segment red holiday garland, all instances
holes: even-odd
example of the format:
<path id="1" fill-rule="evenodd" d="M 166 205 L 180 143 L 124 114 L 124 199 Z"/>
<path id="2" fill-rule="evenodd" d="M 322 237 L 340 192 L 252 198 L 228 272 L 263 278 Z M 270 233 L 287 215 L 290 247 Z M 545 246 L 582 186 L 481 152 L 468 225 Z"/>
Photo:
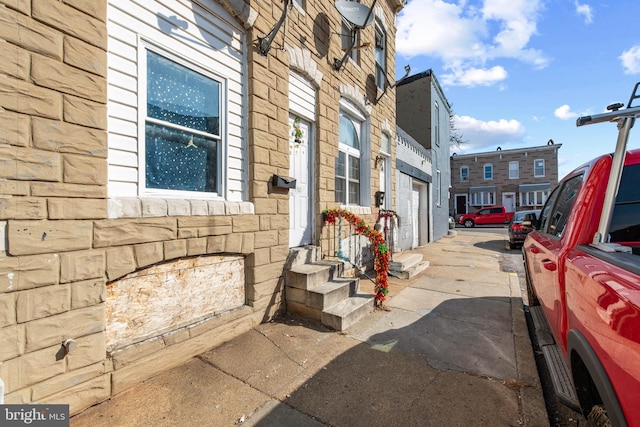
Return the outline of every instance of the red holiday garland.
<path id="1" fill-rule="evenodd" d="M 376 272 L 376 297 L 375 295 L 376 306 L 381 306 L 389 291 L 388 284 L 389 252 L 383 234 L 366 225 L 363 219 L 346 210 L 340 209 L 328 209 L 323 212 L 326 222 L 330 224 L 335 224 L 338 217 L 342 218 L 355 227 L 356 233 L 366 236 L 372 244 L 374 248 L 375 255 L 374 268 Z"/>

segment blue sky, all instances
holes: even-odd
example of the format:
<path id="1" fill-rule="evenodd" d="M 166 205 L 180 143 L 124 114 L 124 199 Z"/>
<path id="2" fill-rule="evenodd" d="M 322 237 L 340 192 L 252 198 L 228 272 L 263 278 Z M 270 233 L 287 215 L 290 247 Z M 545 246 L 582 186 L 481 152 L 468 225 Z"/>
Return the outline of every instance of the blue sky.
<path id="1" fill-rule="evenodd" d="M 462 154 L 495 150 L 499 145 L 503 150 L 545 145 L 550 138 L 562 146 L 559 151 L 559 176 L 563 176 L 576 167 L 601 154 L 614 151 L 617 134 L 616 124 L 604 123 L 577 128 L 575 123 L 578 116 L 604 112 L 607 105 L 616 102 L 627 104 L 635 83 L 640 80 L 640 34 L 637 30 L 637 21 L 640 14 L 640 0 L 410 0 L 398 16 L 396 46 L 396 79 L 405 75 L 404 66 L 411 65 L 411 75 L 432 69 L 453 109 L 456 126 L 466 143 L 451 152 Z M 629 148 L 640 148 L 640 123 L 636 123 L 630 137 Z"/>

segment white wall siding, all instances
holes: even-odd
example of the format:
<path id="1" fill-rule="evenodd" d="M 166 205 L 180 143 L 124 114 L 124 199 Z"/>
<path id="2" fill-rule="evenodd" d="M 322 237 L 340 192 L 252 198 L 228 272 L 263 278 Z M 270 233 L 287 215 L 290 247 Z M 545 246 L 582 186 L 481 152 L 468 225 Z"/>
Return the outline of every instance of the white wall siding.
<path id="1" fill-rule="evenodd" d="M 247 199 L 246 177 L 247 173 L 246 128 L 246 41 L 244 32 L 237 22 L 215 0 L 133 0 L 124 2 L 115 0 L 110 0 L 108 6 L 108 78 L 109 182 L 108 191 L 109 197 L 144 197 L 139 186 L 141 160 L 137 154 L 141 143 L 137 137 L 144 138 L 144 117 L 139 116 L 139 88 L 144 90 L 146 82 L 139 80 L 139 69 L 138 58 L 147 43 L 210 72 L 224 83 L 226 90 L 221 96 L 223 113 L 226 119 L 221 125 L 225 147 L 221 152 L 228 157 L 221 162 L 225 167 L 223 178 L 226 187 L 222 196 L 230 201 L 243 201 Z"/>
<path id="2" fill-rule="evenodd" d="M 289 109 L 307 120 L 315 123 L 316 91 L 309 81 L 300 75 L 294 72 L 290 72 L 289 83 Z"/>

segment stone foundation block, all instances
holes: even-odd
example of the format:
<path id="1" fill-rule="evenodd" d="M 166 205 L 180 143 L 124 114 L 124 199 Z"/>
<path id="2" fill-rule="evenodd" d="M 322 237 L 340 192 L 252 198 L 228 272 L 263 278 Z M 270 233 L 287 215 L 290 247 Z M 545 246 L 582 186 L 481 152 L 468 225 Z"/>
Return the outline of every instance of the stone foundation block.
<path id="1" fill-rule="evenodd" d="M 106 198 L 107 194 L 106 186 L 100 185 L 84 185 L 61 183 L 45 183 L 33 182 L 30 184 L 32 195 L 35 196 L 60 197 L 93 198 Z"/>
<path id="2" fill-rule="evenodd" d="M 16 359 L 12 359 L 10 364 L 11 372 L 6 376 L 0 375 L 5 382 L 5 387 L 7 392 L 12 392 L 43 381 L 61 374 L 65 372 L 65 361 L 58 356 L 62 345 L 58 345 L 49 347 L 33 352 L 28 353 Z M 4 362 L 0 367 L 0 372 L 2 372 L 4 366 L 8 362 Z"/>
<path id="3" fill-rule="evenodd" d="M 20 291 L 17 296 L 17 322 L 22 323 L 65 312 L 70 309 L 70 289 L 68 285 L 53 285 L 36 289 Z"/>
<path id="4" fill-rule="evenodd" d="M 27 146 L 30 141 L 30 116 L 19 114 L 7 111 L 0 111 L 0 127 L 4 130 L 0 134 L 0 144 L 5 144 L 17 146 Z M 4 49 L 6 45 L 6 42 L 0 42 L 0 51 Z M 2 61 L 2 57 L 0 55 L 0 61 Z M 3 192 L 2 194 L 12 194 Z M 0 68 L 0 73 L 2 72 Z"/>
<path id="5" fill-rule="evenodd" d="M 6 179 L 41 181 L 62 181 L 62 159 L 60 154 L 41 150 L 35 150 L 31 148 L 11 146 L 0 146 L 0 176 Z M 3 97 L 2 82 L 7 79 L 0 79 L 0 105 L 2 105 L 4 96 Z"/>
<path id="6" fill-rule="evenodd" d="M 70 95 L 63 95 L 63 104 L 64 118 L 65 122 L 86 126 L 91 128 L 105 130 L 107 129 L 107 106 L 104 104 L 77 97 Z"/>
<path id="7" fill-rule="evenodd" d="M 106 158 L 102 158 L 79 155 L 66 154 L 63 158 L 63 178 L 64 182 L 78 184 L 90 184 L 94 183 L 103 185 L 107 185 L 107 163 Z"/>
<path id="8" fill-rule="evenodd" d="M 112 248 L 106 250 L 106 271 L 107 279 L 111 281 L 123 276 L 136 270 L 137 266 L 134 255 L 133 248 L 130 246 L 124 246 L 120 247 Z"/>
<path id="9" fill-rule="evenodd" d="M 0 295 L 0 328 L 16 324 L 16 297 L 17 293 L 4 293 Z"/>
<path id="10" fill-rule="evenodd" d="M 143 268 L 156 263 L 163 261 L 164 257 L 164 245 L 160 241 L 155 243 L 151 243 L 134 246 L 134 252 L 135 258 L 138 268 Z"/>
<path id="11" fill-rule="evenodd" d="M 14 358 L 20 355 L 24 352 L 24 342 L 25 340 L 24 325 L 14 325 L 6 327 L 0 329 L 0 352 L 0 362 Z"/>
<path id="12" fill-rule="evenodd" d="M 138 219 L 106 220 L 94 222 L 94 247 L 116 246 L 154 242 L 158 242 L 175 239 L 177 235 L 177 225 L 175 219 L 169 218 L 142 218 Z"/>
<path id="13" fill-rule="evenodd" d="M 111 396 L 111 374 L 105 374 L 98 377 L 65 390 L 57 394 L 49 396 L 34 403 L 65 404 L 69 404 L 70 415 L 75 414 L 91 406 L 101 402 L 107 399 Z"/>
<path id="14" fill-rule="evenodd" d="M 157 337 L 137 343 L 136 343 L 115 351 L 111 355 L 112 360 L 113 358 L 114 369 L 117 370 L 142 358 L 158 352 L 165 348 L 165 342 L 161 337 Z"/>
<path id="15" fill-rule="evenodd" d="M 88 279 L 103 278 L 106 264 L 106 253 L 102 250 L 88 250 L 90 251 L 68 252 L 60 254 L 60 283 L 76 282 Z"/>
<path id="16" fill-rule="evenodd" d="M 47 219 L 47 208 L 46 199 L 42 198 L 19 197 L 7 196 L 0 196 L 0 219 L 20 219 L 24 220 L 33 219 Z"/>
<path id="17" fill-rule="evenodd" d="M 0 10 L 0 38 L 29 51 L 39 53 L 59 59 L 62 59 L 63 36 L 58 32 L 39 22 L 3 6 Z"/>
<path id="18" fill-rule="evenodd" d="M 80 40 L 70 37 L 65 37 L 64 42 L 64 62 L 80 69 L 106 78 L 107 68 L 107 55 L 105 50 L 97 48 Z"/>
<path id="19" fill-rule="evenodd" d="M 58 120 L 51 120 L 40 118 L 34 118 L 32 123 L 33 141 L 35 147 L 41 149 L 54 152 L 78 154 L 107 159 L 107 135 L 104 130 L 94 129 Z M 68 99 L 78 99 L 71 97 L 67 96 Z"/>
<path id="20" fill-rule="evenodd" d="M 104 373 L 104 363 L 97 363 L 86 367 L 62 374 L 35 385 L 31 387 L 32 397 L 33 401 L 38 401 L 42 399 L 73 387 L 74 386 L 100 376 Z"/>
<path id="21" fill-rule="evenodd" d="M 195 239 L 187 239 L 187 255 L 192 256 L 204 254 L 206 253 L 207 245 L 207 238 L 199 238 Z"/>
<path id="22" fill-rule="evenodd" d="M 26 329 L 26 351 L 34 351 L 49 346 L 62 343 L 67 338 L 77 339 L 84 336 L 102 332 L 105 327 L 105 308 L 103 303 L 95 306 L 84 308 L 29 322 L 25 325 Z"/>
<path id="23" fill-rule="evenodd" d="M 164 242 L 164 254 L 165 260 L 175 259 L 183 257 L 187 255 L 187 249 L 186 240 L 174 240 L 172 241 Z"/>
<path id="24" fill-rule="evenodd" d="M 42 254 L 87 249 L 91 248 L 92 226 L 91 222 L 75 221 L 19 221 L 8 221 L 8 252 L 12 255 L 23 255 Z"/>
<path id="25" fill-rule="evenodd" d="M 279 237 L 277 231 L 273 230 L 274 231 L 260 231 L 255 233 L 255 248 L 269 248 L 277 244 Z"/>
<path id="26" fill-rule="evenodd" d="M 92 306 L 105 302 L 106 296 L 106 283 L 104 279 L 94 279 L 85 281 L 71 283 L 71 309 L 75 310 L 81 308 Z"/>
<path id="27" fill-rule="evenodd" d="M 56 284 L 58 283 L 58 277 L 60 266 L 59 256 L 56 253 L 38 256 L 4 257 L 0 263 L 0 292 L 9 292 L 27 289 Z"/>

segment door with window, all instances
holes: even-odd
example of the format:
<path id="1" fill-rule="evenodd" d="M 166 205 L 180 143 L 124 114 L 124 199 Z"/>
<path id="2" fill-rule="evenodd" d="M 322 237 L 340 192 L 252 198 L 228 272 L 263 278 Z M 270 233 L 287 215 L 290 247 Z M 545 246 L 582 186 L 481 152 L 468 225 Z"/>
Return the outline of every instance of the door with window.
<path id="1" fill-rule="evenodd" d="M 311 163 L 310 158 L 311 124 L 307 121 L 296 116 L 290 115 L 289 122 L 291 130 L 289 142 L 290 154 L 290 176 L 296 179 L 296 187 L 289 190 L 289 211 L 290 217 L 289 246 L 293 247 L 311 244 L 311 196 L 310 173 Z"/>
<path id="2" fill-rule="evenodd" d="M 507 212 L 515 212 L 516 208 L 516 196 L 515 192 L 506 192 L 502 194 L 502 204 L 505 208 Z"/>

